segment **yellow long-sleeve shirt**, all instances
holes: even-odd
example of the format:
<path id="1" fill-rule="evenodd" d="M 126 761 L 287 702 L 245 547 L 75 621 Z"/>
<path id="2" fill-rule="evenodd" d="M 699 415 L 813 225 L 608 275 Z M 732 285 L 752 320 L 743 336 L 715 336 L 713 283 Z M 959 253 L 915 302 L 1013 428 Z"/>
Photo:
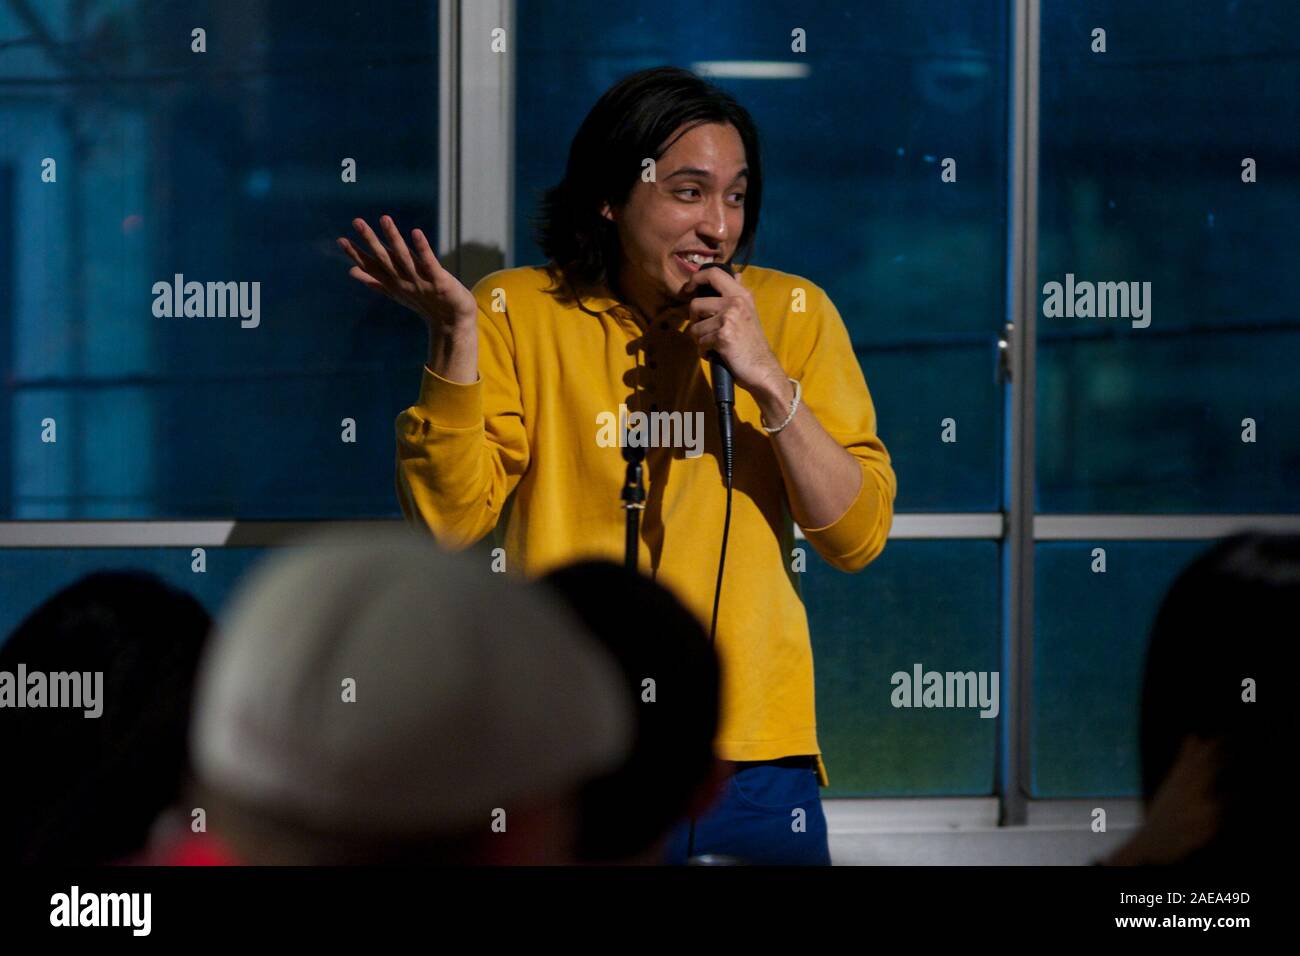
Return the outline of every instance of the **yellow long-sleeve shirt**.
<path id="1" fill-rule="evenodd" d="M 684 308 L 657 315 L 648 327 L 604 286 L 556 294 L 555 274 L 544 267 L 521 267 L 488 274 L 472 290 L 478 302 L 479 379 L 469 384 L 451 382 L 425 367 L 418 402 L 397 416 L 396 486 L 403 513 L 450 549 L 467 548 L 495 529 L 509 569 L 531 578 L 583 557 L 623 561 L 626 516 L 619 499 L 627 467 L 619 447 L 606 443 L 623 404 L 632 411 L 702 413 L 703 447 L 647 447 L 639 567 L 672 590 L 709 628 L 725 510 L 725 491 L 709 367 L 696 349 Z M 720 758 L 739 762 L 815 753 L 822 786 L 829 782 L 816 737 L 813 666 L 808 624 L 792 553 L 796 545 L 783 477 L 753 396 L 737 386 L 733 510 L 716 636 L 722 667 L 722 718 L 715 746 Z M 896 481 L 887 450 L 877 435 L 873 403 L 841 317 L 824 290 L 800 276 L 751 265 L 736 274 L 751 293 L 770 346 L 786 373 L 802 383 L 802 400 L 830 435 L 860 461 L 864 477 L 856 500 L 829 526 L 803 529 L 807 541 L 833 567 L 855 573 L 881 553 L 892 523 Z M 692 444 L 691 432 L 677 431 L 683 444 Z M 502 530 L 498 523 L 513 492 Z"/>

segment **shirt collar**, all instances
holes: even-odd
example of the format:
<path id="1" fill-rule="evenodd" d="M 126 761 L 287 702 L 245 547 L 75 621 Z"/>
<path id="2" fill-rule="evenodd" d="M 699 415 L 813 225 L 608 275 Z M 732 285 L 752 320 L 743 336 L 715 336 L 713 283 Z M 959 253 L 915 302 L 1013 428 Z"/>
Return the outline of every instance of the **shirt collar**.
<path id="1" fill-rule="evenodd" d="M 595 315 L 613 313 L 617 317 L 623 317 L 636 323 L 636 312 L 622 300 L 615 296 L 607 281 L 588 283 L 576 288 L 576 296 L 581 309 Z M 683 305 L 656 317 L 656 320 L 667 321 L 672 328 L 679 329 L 688 316 L 687 308 Z"/>

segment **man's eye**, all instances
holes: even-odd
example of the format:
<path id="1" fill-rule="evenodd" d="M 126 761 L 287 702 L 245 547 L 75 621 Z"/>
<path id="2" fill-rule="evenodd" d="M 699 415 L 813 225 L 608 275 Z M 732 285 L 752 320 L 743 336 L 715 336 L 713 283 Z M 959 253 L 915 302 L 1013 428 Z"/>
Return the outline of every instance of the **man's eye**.
<path id="1" fill-rule="evenodd" d="M 686 193 L 698 194 L 700 191 L 694 187 L 688 187 L 675 191 L 679 195 Z M 743 204 L 746 195 L 742 192 L 737 192 L 730 195 L 736 197 L 734 202 Z"/>

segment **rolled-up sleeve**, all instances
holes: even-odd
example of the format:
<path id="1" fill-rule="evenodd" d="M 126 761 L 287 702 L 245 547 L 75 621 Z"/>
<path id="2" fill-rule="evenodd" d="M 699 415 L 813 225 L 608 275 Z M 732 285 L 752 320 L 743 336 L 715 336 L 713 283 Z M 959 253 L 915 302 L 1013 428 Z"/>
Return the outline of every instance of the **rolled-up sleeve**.
<path id="1" fill-rule="evenodd" d="M 822 528 L 803 528 L 805 538 L 830 565 L 849 573 L 860 571 L 882 553 L 891 528 L 897 484 L 889 453 L 877 433 L 876 415 L 865 377 L 840 314 L 824 291 L 818 288 L 812 297 L 816 305 L 809 316 L 811 341 L 802 362 L 790 374 L 801 382 L 803 400 L 827 432 L 859 462 L 863 479 L 856 498 L 839 518 Z"/>
<path id="2" fill-rule="evenodd" d="M 443 546 L 456 550 L 471 546 L 494 528 L 506 502 L 527 469 L 530 458 L 513 350 L 513 340 L 507 315 L 485 311 L 480 296 L 478 378 L 474 383 L 453 383 L 424 366 L 418 402 L 401 412 L 396 421 L 396 489 L 402 512 L 408 521 L 425 526 Z"/>

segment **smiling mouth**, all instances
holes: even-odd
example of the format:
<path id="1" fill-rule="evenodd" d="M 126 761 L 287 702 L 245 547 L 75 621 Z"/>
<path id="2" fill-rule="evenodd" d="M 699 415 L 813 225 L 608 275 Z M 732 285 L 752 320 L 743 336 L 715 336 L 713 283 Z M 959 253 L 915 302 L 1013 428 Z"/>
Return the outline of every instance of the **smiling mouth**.
<path id="1" fill-rule="evenodd" d="M 682 254 L 674 252 L 673 257 L 686 272 L 691 273 L 697 272 L 707 263 L 720 261 L 715 257 L 701 261 L 693 261 L 687 258 Z"/>

